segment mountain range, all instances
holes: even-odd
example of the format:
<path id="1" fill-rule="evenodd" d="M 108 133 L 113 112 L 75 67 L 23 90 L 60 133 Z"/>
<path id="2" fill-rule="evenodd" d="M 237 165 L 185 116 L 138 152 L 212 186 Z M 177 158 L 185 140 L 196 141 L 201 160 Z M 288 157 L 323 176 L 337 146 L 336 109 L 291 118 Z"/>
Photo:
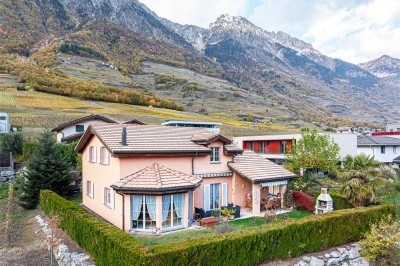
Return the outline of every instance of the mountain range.
<path id="1" fill-rule="evenodd" d="M 400 76 L 400 60 L 386 56 L 358 65 L 324 55 L 305 42 L 282 32 L 270 32 L 258 27 L 243 17 L 222 15 L 206 29 L 193 25 L 181 25 L 160 17 L 137 0 L 5 0 L 0 3 L 0 53 L 4 55 L 14 54 L 35 60 L 36 64 L 48 68 L 53 68 L 58 64 L 57 60 L 43 60 L 52 49 L 58 50 L 62 44 L 72 44 L 92 51 L 83 56 L 101 55 L 97 56 L 119 67 L 121 72 L 132 77 L 134 85 L 131 89 L 148 89 L 167 98 L 172 94 L 152 85 L 141 83 L 138 74 L 144 74 L 143 62 L 153 62 L 190 70 L 212 77 L 226 80 L 232 84 L 232 91 L 223 97 L 215 92 L 215 87 L 202 87 L 192 101 L 200 101 L 196 98 L 220 97 L 246 105 L 256 105 L 260 112 L 249 113 L 249 108 L 226 110 L 234 115 L 240 113 L 264 117 L 265 108 L 271 109 L 278 108 L 286 110 L 288 120 L 305 121 L 333 125 L 365 122 L 379 124 L 396 120 L 400 114 L 398 107 L 400 87 L 397 82 Z M 189 105 L 184 97 L 171 97 L 171 100 L 178 101 L 190 111 L 197 111 L 199 104 Z M 246 97 L 232 97 L 242 94 Z M 202 90 L 210 93 L 202 95 Z M 225 104 L 221 99 L 221 105 Z"/>

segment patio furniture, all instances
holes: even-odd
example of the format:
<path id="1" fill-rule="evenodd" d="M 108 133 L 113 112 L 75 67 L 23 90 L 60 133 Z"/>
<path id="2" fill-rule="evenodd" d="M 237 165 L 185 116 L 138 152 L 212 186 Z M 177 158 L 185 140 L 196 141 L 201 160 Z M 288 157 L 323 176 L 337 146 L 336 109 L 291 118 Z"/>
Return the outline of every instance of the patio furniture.
<path id="1" fill-rule="evenodd" d="M 200 219 L 200 221 L 199 221 L 201 226 L 205 226 L 206 228 L 209 227 L 215 226 L 217 224 L 218 220 L 216 217 L 208 217 Z"/>
<path id="2" fill-rule="evenodd" d="M 270 199 L 268 199 L 266 204 L 264 206 L 266 210 L 268 210 L 274 208 L 274 202 L 275 204 L 274 200 Z"/>
<path id="3" fill-rule="evenodd" d="M 246 202 L 245 207 L 252 208 L 252 199 L 250 198 L 251 199 L 246 199 Z"/>
<path id="4" fill-rule="evenodd" d="M 210 217 L 211 215 L 211 211 L 209 211 L 205 212 L 204 209 L 195 207 L 195 216 L 197 220 L 197 217 L 201 218 Z"/>
<path id="5" fill-rule="evenodd" d="M 278 197 L 274 199 L 274 207 L 277 208 L 281 208 L 281 199 L 282 198 Z"/>

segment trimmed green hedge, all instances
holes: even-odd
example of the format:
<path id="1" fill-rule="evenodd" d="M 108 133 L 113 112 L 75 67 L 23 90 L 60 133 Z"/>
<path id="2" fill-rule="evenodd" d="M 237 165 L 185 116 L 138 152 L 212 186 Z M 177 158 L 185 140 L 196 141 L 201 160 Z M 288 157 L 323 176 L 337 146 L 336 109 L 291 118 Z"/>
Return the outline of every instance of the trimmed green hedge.
<path id="1" fill-rule="evenodd" d="M 334 210 L 339 210 L 352 208 L 353 207 L 351 203 L 342 195 L 338 193 L 334 192 L 329 192 L 329 194 L 332 198 L 333 202 L 333 206 Z M 320 192 L 315 192 L 314 195 L 314 207 L 316 203 L 316 200 L 320 194 Z"/>
<path id="2" fill-rule="evenodd" d="M 140 256 L 140 250 L 143 246 L 143 243 L 120 229 L 101 220 L 80 207 L 49 190 L 42 190 L 40 193 L 40 207 L 46 214 L 55 215 L 59 218 L 60 226 L 65 231 L 83 248 L 93 257 L 97 265 L 136 265 Z"/>
<path id="3" fill-rule="evenodd" d="M 99 220 L 92 215 L 50 191 L 41 191 L 41 207 L 48 214 L 54 213 L 59 215 L 61 222 L 61 227 L 65 230 L 86 250 L 94 257 L 97 265 L 256 265 L 267 259 L 284 259 L 297 256 L 309 252 L 315 252 L 346 243 L 359 240 L 365 232 L 369 230 L 371 223 L 375 223 L 387 215 L 395 215 L 395 207 L 391 205 L 383 205 L 342 210 L 323 214 L 310 216 L 302 219 L 262 225 L 224 234 L 191 239 L 171 244 L 153 247 L 148 250 L 142 249 L 143 245 L 140 241 L 113 226 Z"/>

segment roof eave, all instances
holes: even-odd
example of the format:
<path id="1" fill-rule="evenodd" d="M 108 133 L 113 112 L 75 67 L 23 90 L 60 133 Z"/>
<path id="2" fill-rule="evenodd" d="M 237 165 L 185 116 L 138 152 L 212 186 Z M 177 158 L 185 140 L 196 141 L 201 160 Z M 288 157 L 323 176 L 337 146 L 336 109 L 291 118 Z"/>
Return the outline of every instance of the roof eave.
<path id="1" fill-rule="evenodd" d="M 119 187 L 115 185 L 110 185 L 112 186 L 110 187 L 119 192 L 124 192 L 141 193 L 139 192 L 148 193 L 154 193 L 158 194 L 171 192 L 182 191 L 191 191 L 199 187 L 202 182 L 202 180 L 197 183 L 193 185 L 188 186 L 184 186 L 167 188 L 138 188 L 128 187 L 130 188 L 124 187 Z"/>

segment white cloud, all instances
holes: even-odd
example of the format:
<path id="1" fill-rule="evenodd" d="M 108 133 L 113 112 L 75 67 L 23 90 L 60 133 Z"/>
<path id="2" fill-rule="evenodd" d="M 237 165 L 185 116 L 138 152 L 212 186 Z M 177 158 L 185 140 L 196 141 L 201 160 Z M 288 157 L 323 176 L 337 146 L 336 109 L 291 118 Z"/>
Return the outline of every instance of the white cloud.
<path id="1" fill-rule="evenodd" d="M 192 24 L 203 27 L 208 27 L 210 23 L 215 21 L 217 17 L 223 14 L 240 15 L 244 16 L 249 0 L 237 0 L 233 1 L 229 0 L 170 0 L 139 0 L 144 4 L 160 16 L 181 24 Z"/>

